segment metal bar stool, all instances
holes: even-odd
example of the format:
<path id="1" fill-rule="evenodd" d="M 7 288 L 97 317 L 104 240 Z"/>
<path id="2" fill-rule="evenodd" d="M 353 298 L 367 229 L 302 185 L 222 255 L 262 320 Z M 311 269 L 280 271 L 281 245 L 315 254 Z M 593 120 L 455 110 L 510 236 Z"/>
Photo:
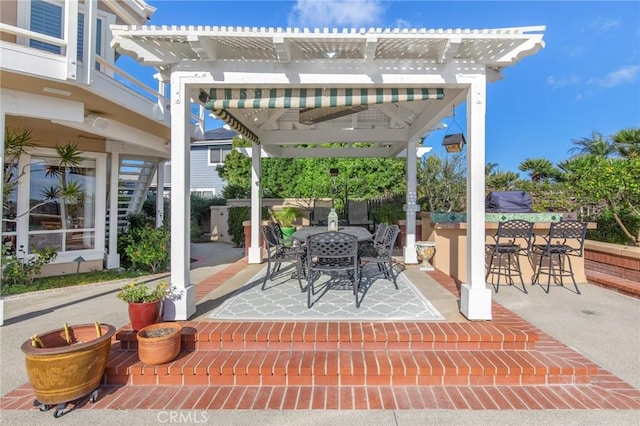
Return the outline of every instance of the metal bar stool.
<path id="1" fill-rule="evenodd" d="M 540 256 L 540 258 L 537 270 L 533 280 L 533 284 L 539 283 L 540 275 L 547 275 L 547 287 L 545 292 L 549 294 L 551 279 L 553 278 L 554 282 L 564 287 L 563 277 L 571 278 L 577 294 L 581 294 L 576 283 L 571 263 L 571 256 L 583 256 L 583 250 L 587 227 L 587 222 L 570 221 L 552 222 L 548 235 L 542 237 L 546 243 L 533 245 L 533 253 Z"/>
<path id="2" fill-rule="evenodd" d="M 504 276 L 510 285 L 514 285 L 513 277 L 519 277 L 524 293 L 527 293 L 521 271 L 519 256 L 523 253 L 529 254 L 533 235 L 533 223 L 525 220 L 508 220 L 510 221 L 499 222 L 497 231 L 495 235 L 490 235 L 494 242 L 486 244 L 486 251 L 489 256 L 489 262 L 485 279 L 488 279 L 489 275 L 497 275 L 497 279 L 494 285 L 496 293 L 499 291 L 500 279 Z M 506 257 L 506 264 L 502 262 L 504 257 Z"/>

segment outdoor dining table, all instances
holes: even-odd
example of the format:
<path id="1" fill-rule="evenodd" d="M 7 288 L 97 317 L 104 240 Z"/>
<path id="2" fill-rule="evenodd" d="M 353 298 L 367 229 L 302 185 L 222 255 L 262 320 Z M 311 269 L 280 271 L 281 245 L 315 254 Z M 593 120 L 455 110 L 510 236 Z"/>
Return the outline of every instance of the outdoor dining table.
<path id="1" fill-rule="evenodd" d="M 372 237 L 372 235 L 365 227 L 351 226 L 338 227 L 338 232 L 342 232 L 351 235 L 355 236 L 359 242 L 370 240 Z M 292 236 L 295 239 L 303 243 L 309 236 L 317 234 L 324 232 L 328 232 L 327 226 L 312 226 L 310 227 L 303 227 L 295 232 Z"/>

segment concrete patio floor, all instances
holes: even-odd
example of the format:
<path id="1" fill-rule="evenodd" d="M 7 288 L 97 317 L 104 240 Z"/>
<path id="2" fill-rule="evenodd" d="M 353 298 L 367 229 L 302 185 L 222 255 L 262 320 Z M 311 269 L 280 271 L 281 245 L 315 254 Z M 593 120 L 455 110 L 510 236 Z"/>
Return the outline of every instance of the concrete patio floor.
<path id="1" fill-rule="evenodd" d="M 604 372 L 610 372 L 638 389 L 640 385 L 640 300 L 621 295 L 596 286 L 583 285 L 581 297 L 561 288 L 552 288 L 551 294 L 545 294 L 540 287 L 532 287 L 527 295 L 512 287 L 502 287 L 494 300 L 549 335 L 554 337 L 600 366 Z M 0 333 L 1 346 L 0 361 L 2 368 L 0 391 L 4 395 L 26 383 L 23 357 L 18 347 L 28 337 L 43 330 L 42 323 L 57 327 L 65 322 L 74 323 L 101 321 L 121 327 L 127 322 L 126 305 L 115 298 L 115 292 L 122 283 L 109 283 L 7 299 L 5 303 L 6 319 Z M 497 422 L 515 424 L 639 424 L 640 410 L 589 410 L 585 409 L 521 410 L 414 410 L 397 406 L 392 410 L 314 410 L 284 411 L 274 410 L 261 414 L 260 423 L 268 424 L 333 424 L 337 421 L 346 424 L 361 424 L 364 420 L 374 424 L 493 424 Z M 193 263 L 192 280 L 200 283 L 197 288 L 198 311 L 196 320 L 201 319 L 210 309 L 213 300 L 253 276 L 260 265 L 246 265 L 242 259 L 241 249 L 231 249 L 228 245 L 206 244 L 191 250 L 197 261 Z M 125 410 L 101 409 L 81 409 L 64 417 L 69 424 L 114 424 L 124 421 L 134 424 L 163 424 L 163 415 L 169 415 L 171 410 L 129 409 Z M 448 321 L 466 321 L 457 311 L 457 298 L 442 285 L 434 284 L 440 278 L 437 274 L 428 279 L 415 279 L 425 284 L 420 288 Z M 10 400 L 5 396 L 2 400 L 1 421 L 6 424 L 33 424 L 52 421 L 51 413 L 6 408 Z M 255 412 L 239 410 L 202 411 L 200 418 L 214 424 L 255 424 Z M 408 267 L 406 274 L 423 274 L 414 267 Z M 186 406 L 180 409 L 183 414 L 197 415 Z"/>

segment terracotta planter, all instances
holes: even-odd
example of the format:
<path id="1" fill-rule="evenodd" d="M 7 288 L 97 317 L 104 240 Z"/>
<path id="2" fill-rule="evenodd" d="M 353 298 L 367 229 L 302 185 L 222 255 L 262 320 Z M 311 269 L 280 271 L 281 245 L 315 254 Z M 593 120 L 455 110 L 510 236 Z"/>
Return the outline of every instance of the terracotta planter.
<path id="1" fill-rule="evenodd" d="M 161 319 L 163 304 L 163 300 L 153 302 L 135 303 L 128 303 L 128 313 L 133 331 L 137 331 L 149 325 L 159 322 Z"/>
<path id="2" fill-rule="evenodd" d="M 182 327 L 179 323 L 171 322 L 162 322 L 147 326 L 137 332 L 138 350 L 138 356 L 141 362 L 146 364 L 155 365 L 167 363 L 176 358 L 181 349 L 181 333 Z M 149 337 L 160 332 L 160 330 L 171 330 L 168 334 L 157 337 Z"/>
<path id="3" fill-rule="evenodd" d="M 69 326 L 72 344 L 68 345 L 66 341 L 64 327 L 37 335 L 46 347 L 42 348 L 33 347 L 30 338 L 20 346 L 26 357 L 26 368 L 30 383 L 38 401 L 43 404 L 60 404 L 73 401 L 87 395 L 99 386 L 107 364 L 111 343 L 111 339 L 116 330 L 114 326 L 107 324 L 100 324 L 101 337 L 97 337 L 95 324 L 83 324 Z"/>

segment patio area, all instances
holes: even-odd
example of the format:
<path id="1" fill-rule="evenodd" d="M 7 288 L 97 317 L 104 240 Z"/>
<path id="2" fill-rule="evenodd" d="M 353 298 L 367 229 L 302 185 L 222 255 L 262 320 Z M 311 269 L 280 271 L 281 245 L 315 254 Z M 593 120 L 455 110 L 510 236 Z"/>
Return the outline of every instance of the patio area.
<path id="1" fill-rule="evenodd" d="M 95 404 L 88 404 L 80 411 L 100 409 L 184 409 L 366 410 L 377 409 L 531 410 L 554 409 L 640 409 L 640 391 L 563 343 L 494 301 L 493 308 L 494 320 L 490 322 L 467 322 L 458 312 L 459 287 L 454 280 L 438 271 L 426 273 L 411 265 L 404 272 L 445 317 L 446 321 L 236 321 L 207 319 L 210 312 L 223 303 L 224 295 L 232 294 L 255 277 L 264 266 L 247 264 L 244 258 L 218 269 L 198 284 L 198 317 L 184 323 L 183 351 L 174 362 L 160 366 L 146 366 L 138 361 L 132 334 L 125 325 L 118 334 L 119 343 L 113 347 L 100 398 Z M 29 385 L 24 385 L 2 397 L 3 410 L 32 410 L 33 394 Z M 533 299 L 538 292 L 526 295 L 506 287 L 500 295 Z M 588 290 L 582 297 L 603 298 Z"/>

